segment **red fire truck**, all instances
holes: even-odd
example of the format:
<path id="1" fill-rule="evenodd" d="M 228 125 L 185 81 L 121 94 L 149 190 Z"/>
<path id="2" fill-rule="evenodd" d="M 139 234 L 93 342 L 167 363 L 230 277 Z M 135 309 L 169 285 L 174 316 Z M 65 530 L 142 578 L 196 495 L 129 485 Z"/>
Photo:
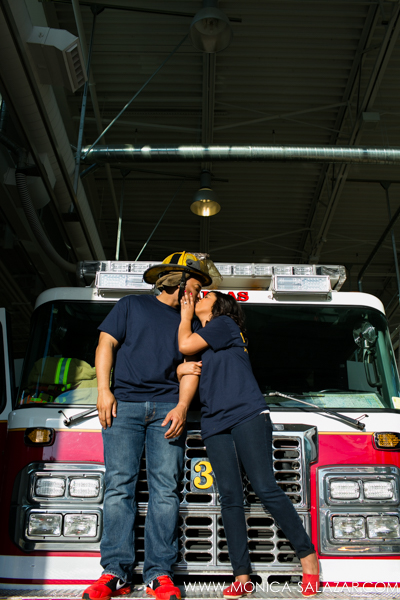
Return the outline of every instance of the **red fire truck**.
<path id="1" fill-rule="evenodd" d="M 215 263 L 224 280 L 217 287 L 235 296 L 246 312 L 250 359 L 274 423 L 273 456 L 276 480 L 293 503 L 318 552 L 324 593 L 333 589 L 390 589 L 391 597 L 400 597 L 400 383 L 383 306 L 377 298 L 366 294 L 339 291 L 345 279 L 345 269 L 339 266 L 247 264 Z M 97 327 L 119 298 L 127 294 L 153 294 L 153 289 L 141 279 L 150 263 L 107 261 L 81 264 L 80 271 L 87 283 L 91 272 L 96 280 L 87 287 L 49 289 L 37 299 L 20 387 L 13 399 L 5 315 L 1 312 L 3 387 L 0 420 L 3 447 L 0 516 L 0 585 L 2 595 L 65 596 L 67 590 L 78 592 L 100 576 L 99 543 L 101 537 L 104 472 L 101 432 L 95 408 L 97 395 L 94 359 L 98 336 Z M 191 585 L 196 596 L 201 582 L 227 580 L 231 570 L 215 482 L 200 434 L 198 403 L 194 402 L 189 418 L 184 472 L 181 485 L 180 554 L 176 567 L 177 581 Z M 275 522 L 263 508 L 244 475 L 243 488 L 251 559 L 258 586 L 293 586 L 295 596 L 302 570 L 293 549 Z M 144 456 L 138 489 L 137 550 L 139 575 L 143 556 L 143 530 L 148 498 Z M 211 587 L 208 595 L 203 588 L 202 596 L 216 596 Z"/>

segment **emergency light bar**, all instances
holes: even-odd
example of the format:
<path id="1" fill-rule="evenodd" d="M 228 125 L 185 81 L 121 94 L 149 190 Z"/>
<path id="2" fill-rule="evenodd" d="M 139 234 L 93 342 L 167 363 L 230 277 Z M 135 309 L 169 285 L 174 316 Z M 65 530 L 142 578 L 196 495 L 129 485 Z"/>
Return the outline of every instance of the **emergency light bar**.
<path id="1" fill-rule="evenodd" d="M 315 292 L 327 294 L 333 289 L 339 290 L 342 286 L 346 279 L 345 267 L 340 265 L 297 265 L 257 263 L 214 263 L 217 269 L 223 277 L 223 281 L 217 287 L 222 290 L 236 288 L 249 289 L 269 289 L 275 292 L 288 293 L 311 293 Z"/>
<path id="2" fill-rule="evenodd" d="M 308 276 L 274 275 L 270 289 L 277 294 L 294 294 L 317 293 L 327 295 L 332 291 L 331 284 L 329 276 Z"/>
<path id="3" fill-rule="evenodd" d="M 223 279 L 216 284 L 210 286 L 221 290 L 244 289 L 254 289 L 271 290 L 275 293 L 318 293 L 328 294 L 332 289 L 339 290 L 342 286 L 346 278 L 345 266 L 336 265 L 298 265 L 255 263 L 214 263 Z M 161 262 L 131 261 L 85 261 L 78 264 L 78 276 L 84 285 L 93 285 L 93 279 L 95 288 L 106 290 L 141 290 L 152 289 L 153 285 L 143 282 L 143 274 L 150 267 Z"/>

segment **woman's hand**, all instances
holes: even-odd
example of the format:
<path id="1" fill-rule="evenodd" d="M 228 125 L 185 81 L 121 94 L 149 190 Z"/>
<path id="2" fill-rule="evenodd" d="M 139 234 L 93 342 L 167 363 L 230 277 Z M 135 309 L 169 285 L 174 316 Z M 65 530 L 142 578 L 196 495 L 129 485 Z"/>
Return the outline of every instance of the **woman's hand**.
<path id="1" fill-rule="evenodd" d="M 178 365 L 177 370 L 177 374 L 179 383 L 184 375 L 196 375 L 200 376 L 201 374 L 202 361 L 194 362 L 196 361 L 187 361 L 189 362 L 184 362 Z"/>
<path id="2" fill-rule="evenodd" d="M 192 320 L 194 315 L 195 304 L 192 293 L 188 294 L 186 290 L 185 290 L 184 294 L 181 300 L 181 320 Z"/>

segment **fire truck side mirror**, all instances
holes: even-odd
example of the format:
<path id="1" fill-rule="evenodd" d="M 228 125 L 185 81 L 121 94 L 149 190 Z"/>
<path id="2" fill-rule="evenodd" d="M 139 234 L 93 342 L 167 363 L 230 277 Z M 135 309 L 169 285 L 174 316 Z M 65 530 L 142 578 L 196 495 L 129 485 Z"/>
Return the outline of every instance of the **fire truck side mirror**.
<path id="1" fill-rule="evenodd" d="M 353 329 L 353 337 L 355 342 L 359 347 L 363 349 L 367 349 L 375 345 L 378 336 L 375 327 L 366 320 L 357 327 Z"/>

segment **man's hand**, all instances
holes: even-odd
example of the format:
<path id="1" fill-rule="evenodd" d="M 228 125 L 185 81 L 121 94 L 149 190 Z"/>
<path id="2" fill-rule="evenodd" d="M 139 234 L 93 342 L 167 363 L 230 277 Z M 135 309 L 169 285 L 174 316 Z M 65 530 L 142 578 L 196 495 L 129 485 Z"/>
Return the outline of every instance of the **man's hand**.
<path id="1" fill-rule="evenodd" d="M 171 422 L 170 426 L 164 437 L 167 439 L 171 439 L 176 438 L 180 436 L 184 428 L 186 422 L 187 412 L 187 407 L 182 405 L 178 403 L 167 415 L 161 425 L 163 428 Z"/>
<path id="2" fill-rule="evenodd" d="M 102 427 L 104 429 L 111 427 L 112 423 L 112 417 L 117 417 L 117 401 L 111 391 L 109 390 L 103 390 L 98 392 L 97 406 L 99 419 Z"/>

